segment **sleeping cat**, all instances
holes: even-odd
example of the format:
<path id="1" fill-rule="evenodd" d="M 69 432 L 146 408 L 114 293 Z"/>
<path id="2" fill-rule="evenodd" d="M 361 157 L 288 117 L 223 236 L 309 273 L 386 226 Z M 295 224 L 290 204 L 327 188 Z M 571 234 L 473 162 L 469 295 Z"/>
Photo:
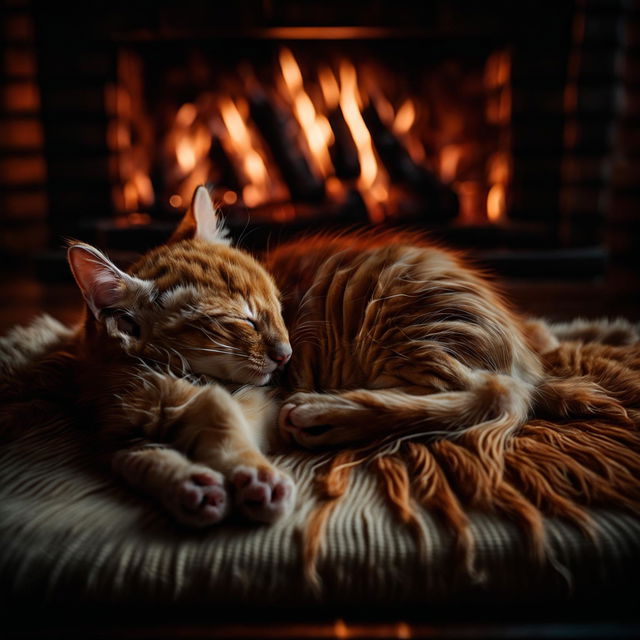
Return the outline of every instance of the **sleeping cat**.
<path id="1" fill-rule="evenodd" d="M 544 377 L 539 355 L 554 348 L 558 343 L 542 322 L 528 322 L 513 312 L 484 274 L 467 264 L 459 254 L 430 245 L 414 235 L 372 234 L 309 237 L 277 248 L 265 261 L 285 297 L 285 315 L 295 353 L 289 368 L 289 385 L 293 391 L 282 408 L 279 421 L 283 436 L 307 448 L 391 440 L 422 433 L 473 439 L 487 459 L 499 460 L 506 441 L 526 421 L 535 403 L 559 406 L 567 401 Z M 573 387 L 577 403 L 581 390 Z"/>
<path id="2" fill-rule="evenodd" d="M 74 340 L 79 402 L 96 412 L 102 433 L 118 448 L 112 459 L 114 469 L 131 485 L 158 499 L 178 521 L 194 526 L 207 526 L 223 519 L 231 508 L 230 486 L 236 507 L 251 520 L 271 522 L 289 513 L 294 503 L 295 487 L 288 475 L 273 466 L 264 455 L 277 414 L 277 406 L 270 391 L 262 388 L 289 359 L 292 352 L 280 310 L 279 294 L 269 274 L 247 254 L 230 246 L 224 229 L 218 219 L 206 188 L 198 187 L 186 216 L 169 244 L 150 251 L 124 273 L 95 248 L 75 241 L 67 250 L 71 269 L 88 307 L 86 321 Z"/>

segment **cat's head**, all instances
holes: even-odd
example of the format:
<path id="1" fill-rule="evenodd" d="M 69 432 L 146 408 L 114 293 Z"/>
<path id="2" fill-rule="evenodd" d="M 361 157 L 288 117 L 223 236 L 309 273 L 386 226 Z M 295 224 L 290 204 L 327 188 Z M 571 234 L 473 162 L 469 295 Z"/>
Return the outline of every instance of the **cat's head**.
<path id="1" fill-rule="evenodd" d="M 125 273 L 94 247 L 83 243 L 72 243 L 68 250 L 68 258 L 72 271 L 90 311 L 90 319 L 99 338 L 118 345 L 127 354 L 141 357 L 150 362 L 169 364 L 174 370 L 203 374 L 237 383 L 261 385 L 269 382 L 274 371 L 286 363 L 291 355 L 287 332 L 282 318 L 278 291 L 270 275 L 248 254 L 230 246 L 226 230 L 219 219 L 206 189 L 200 186 L 195 193 L 189 210 L 170 242 L 147 253 Z"/>

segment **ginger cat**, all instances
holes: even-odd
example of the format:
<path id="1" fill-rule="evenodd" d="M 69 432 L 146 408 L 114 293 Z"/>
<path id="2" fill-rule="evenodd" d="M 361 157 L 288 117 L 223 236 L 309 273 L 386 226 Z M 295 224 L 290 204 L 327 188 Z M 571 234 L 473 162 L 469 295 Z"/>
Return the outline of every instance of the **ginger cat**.
<path id="1" fill-rule="evenodd" d="M 456 253 L 433 246 L 414 236 L 376 233 L 340 236 L 314 236 L 276 248 L 265 261 L 285 297 L 285 316 L 295 351 L 289 370 L 289 386 L 295 393 L 289 396 L 280 414 L 280 429 L 285 437 L 307 448 L 395 439 L 418 434 L 451 437 L 466 434 L 474 437 L 489 457 L 496 458 L 509 436 L 525 423 L 535 403 L 547 397 L 539 353 L 554 348 L 558 343 L 540 322 L 527 322 L 512 311 L 487 278 Z"/>
<path id="2" fill-rule="evenodd" d="M 208 526 L 225 518 L 233 502 L 246 518 L 270 523 L 287 514 L 294 506 L 295 488 L 291 478 L 268 461 L 264 454 L 276 419 L 277 406 L 269 390 L 262 388 L 292 355 L 287 332 L 281 316 L 279 294 L 269 274 L 246 253 L 231 247 L 205 187 L 197 188 L 191 206 L 171 241 L 141 257 L 125 274 L 95 248 L 77 241 L 68 248 L 68 261 L 87 305 L 86 321 L 74 339 L 75 364 L 80 392 L 79 402 L 95 411 L 101 431 L 116 448 L 112 461 L 113 467 L 130 485 L 158 499 L 178 521 L 193 526 Z"/>

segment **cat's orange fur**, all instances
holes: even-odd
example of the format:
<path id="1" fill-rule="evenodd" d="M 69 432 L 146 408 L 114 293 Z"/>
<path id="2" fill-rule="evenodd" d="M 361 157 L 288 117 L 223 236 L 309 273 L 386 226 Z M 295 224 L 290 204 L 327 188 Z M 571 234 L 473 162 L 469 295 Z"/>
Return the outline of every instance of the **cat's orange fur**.
<path id="1" fill-rule="evenodd" d="M 286 319 L 295 352 L 287 375 L 290 392 L 278 418 L 282 435 L 308 448 L 339 445 L 339 450 L 317 476 L 320 501 L 310 516 L 304 540 L 305 571 L 311 583 L 316 583 L 315 562 L 331 512 L 348 487 L 352 470 L 369 462 L 399 519 L 421 536 L 416 504 L 432 509 L 455 534 L 455 550 L 467 572 L 474 572 L 474 543 L 466 510 L 502 513 L 523 528 L 532 553 L 540 560 L 547 551 L 543 514 L 568 518 L 584 531 L 593 534 L 584 505 L 603 504 L 636 512 L 640 503 L 635 477 L 640 469 L 638 450 L 638 378 L 597 357 L 580 358 L 590 347 L 576 348 L 574 358 L 564 366 L 555 361 L 573 345 L 561 344 L 546 322 L 524 318 L 513 311 L 487 277 L 454 252 L 442 250 L 412 234 L 368 233 L 341 237 L 317 236 L 295 241 L 272 252 L 265 260 L 284 296 Z M 638 339 L 631 326 L 619 321 L 615 341 Z M 563 339 L 584 339 L 585 327 L 561 329 Z M 611 339 L 605 322 L 594 339 Z"/>
<path id="2" fill-rule="evenodd" d="M 131 485 L 159 499 L 180 522 L 196 526 L 209 525 L 225 517 L 230 507 L 229 487 L 239 509 L 251 519 L 270 522 L 287 513 L 292 507 L 295 488 L 290 478 L 270 463 L 264 455 L 278 408 L 269 391 L 261 388 L 291 355 L 287 332 L 280 313 L 279 294 L 270 276 L 248 255 L 229 246 L 223 229 L 217 220 L 208 192 L 202 187 L 196 191 L 191 207 L 173 240 L 143 256 L 125 275 L 94 247 L 74 242 L 68 250 L 70 266 L 87 303 L 86 319 L 75 340 L 75 363 L 81 403 L 95 411 L 103 435 L 110 439 L 115 450 L 113 466 Z"/>
<path id="3" fill-rule="evenodd" d="M 290 396 L 281 414 L 282 431 L 304 447 L 353 442 L 422 431 L 449 436 L 467 432 L 477 433 L 488 451 L 498 451 L 507 437 L 523 424 L 532 408 L 536 390 L 542 379 L 542 369 L 532 330 L 509 308 L 486 277 L 456 254 L 416 240 L 382 235 L 317 236 L 275 249 L 266 262 L 282 291 L 287 293 L 285 315 L 289 324 L 294 350 L 289 379 L 295 394 Z"/>

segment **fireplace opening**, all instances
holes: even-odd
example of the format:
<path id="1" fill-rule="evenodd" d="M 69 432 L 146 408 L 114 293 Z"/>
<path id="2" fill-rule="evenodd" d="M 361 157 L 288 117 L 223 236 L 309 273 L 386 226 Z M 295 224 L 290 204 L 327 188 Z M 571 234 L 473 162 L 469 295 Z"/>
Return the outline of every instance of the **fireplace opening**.
<path id="1" fill-rule="evenodd" d="M 119 147 L 120 183 L 114 187 L 114 206 L 136 224 L 140 209 L 164 215 L 183 211 L 197 184 L 210 184 L 230 223 L 288 222 L 306 220 L 316 223 L 359 222 L 374 224 L 408 222 L 425 225 L 498 223 L 506 216 L 510 169 L 510 54 L 508 50 L 466 52 L 455 59 L 439 51 L 426 55 L 422 40 L 365 43 L 354 40 L 337 47 L 318 40 L 288 42 L 268 40 L 254 43 L 248 56 L 246 43 L 204 48 L 170 48 L 161 61 L 151 50 L 127 48 L 119 52 L 119 84 L 113 89 L 118 117 L 113 139 Z"/>

